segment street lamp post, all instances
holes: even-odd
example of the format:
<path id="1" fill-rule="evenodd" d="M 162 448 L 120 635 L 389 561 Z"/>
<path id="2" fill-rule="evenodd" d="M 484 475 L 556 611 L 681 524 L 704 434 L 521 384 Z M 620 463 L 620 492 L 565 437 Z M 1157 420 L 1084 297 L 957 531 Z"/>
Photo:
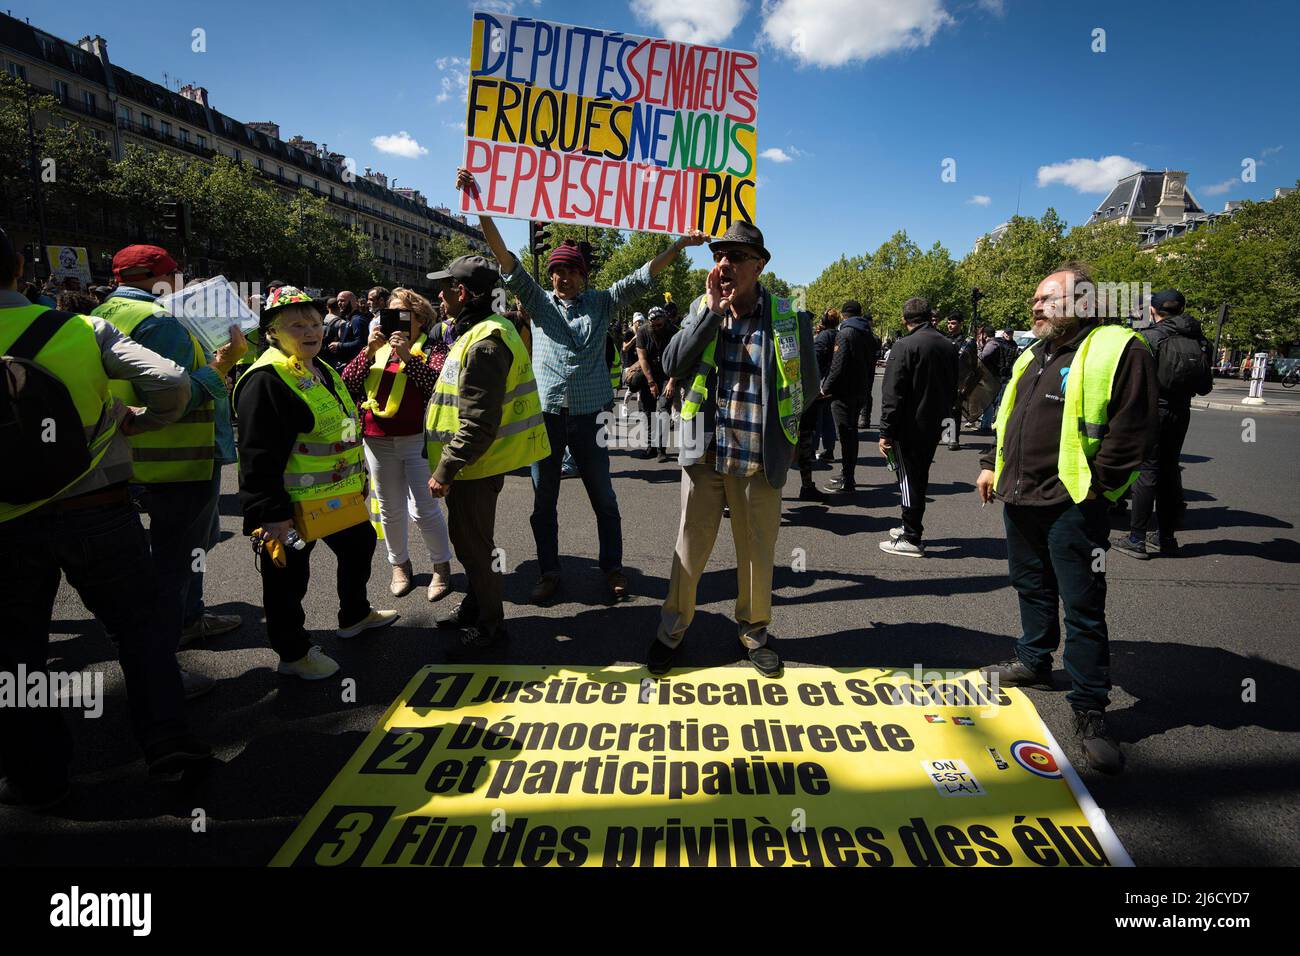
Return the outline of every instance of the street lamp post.
<path id="1" fill-rule="evenodd" d="M 35 114 L 32 104 L 33 89 L 29 86 L 25 90 L 25 103 L 27 111 L 29 146 L 29 162 L 38 222 L 38 240 L 39 244 L 38 259 L 45 257 L 48 245 L 43 200 L 43 188 L 39 170 L 36 146 L 34 118 Z M 47 260 L 46 265 L 47 278 L 51 273 L 50 266 Z M 39 274 L 35 278 L 40 279 Z"/>

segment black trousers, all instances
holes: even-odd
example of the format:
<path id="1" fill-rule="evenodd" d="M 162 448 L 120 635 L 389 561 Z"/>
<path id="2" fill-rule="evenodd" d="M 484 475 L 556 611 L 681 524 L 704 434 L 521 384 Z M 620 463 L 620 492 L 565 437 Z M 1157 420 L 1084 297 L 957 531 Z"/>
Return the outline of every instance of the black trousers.
<path id="1" fill-rule="evenodd" d="M 660 393 L 658 398 L 651 392 L 651 381 L 643 376 L 641 386 L 636 390 L 642 411 L 648 416 L 653 416 L 656 412 L 666 411 L 671 415 L 671 405 L 663 401 L 662 393 L 665 383 L 657 383 Z M 647 433 L 648 447 L 663 451 L 667 449 L 669 434 L 666 427 L 656 434 L 652 428 Z"/>
<path id="2" fill-rule="evenodd" d="M 1145 536 L 1153 509 L 1157 512 L 1159 532 L 1163 538 L 1173 537 L 1180 525 L 1184 501 L 1181 478 L 1180 457 L 1190 420 L 1190 409 L 1174 409 L 1160 408 L 1158 417 L 1156 442 L 1148 458 L 1142 464 L 1138 478 L 1133 487 L 1130 533 L 1134 537 Z"/>
<path id="3" fill-rule="evenodd" d="M 20 666 L 30 675 L 47 669 L 51 620 L 62 575 L 115 641 L 125 682 L 133 732 L 143 747 L 188 732 L 181 681 L 175 654 L 180 619 L 164 619 L 159 612 L 158 584 L 145 530 L 124 489 L 122 501 L 67 511 L 46 508 L 0 523 L 0 670 L 16 681 Z M 13 784 L 41 797 L 65 786 L 74 746 L 60 706 L 0 706 L 0 765 Z"/>
<path id="4" fill-rule="evenodd" d="M 865 390 L 862 399 L 861 413 L 859 419 L 859 425 L 860 429 L 866 429 L 870 428 L 874 404 L 874 379 L 875 377 L 874 373 L 868 376 Z"/>
<path id="5" fill-rule="evenodd" d="M 841 451 L 841 474 L 846 484 L 851 485 L 855 484 L 855 473 L 859 449 L 859 415 L 861 411 L 860 402 L 853 400 L 832 399 L 831 410 L 835 423 Z"/>
<path id="6" fill-rule="evenodd" d="M 819 442 L 821 415 L 825 402 L 815 401 L 806 408 L 800 419 L 797 446 L 797 461 L 803 486 L 814 485 L 812 474 L 816 448 Z"/>
<path id="7" fill-rule="evenodd" d="M 313 643 L 304 627 L 305 613 L 303 606 L 310 580 L 310 558 L 317 542 L 311 542 L 301 551 L 286 548 L 286 566 L 280 569 L 264 554 L 259 563 L 263 586 L 263 602 L 269 643 L 285 662 L 299 660 L 307 654 Z M 336 585 L 340 604 L 337 619 L 340 628 L 353 626 L 371 613 L 367 590 L 376 543 L 376 533 L 369 522 L 363 522 L 319 539 L 334 553 L 337 562 Z"/>
<path id="8" fill-rule="evenodd" d="M 503 574 L 495 558 L 494 529 L 498 497 L 504 485 L 504 474 L 479 479 L 455 479 L 447 496 L 449 536 L 457 558 L 465 568 L 467 579 L 466 597 L 462 603 L 463 618 L 475 621 L 480 632 L 490 635 L 502 627 L 504 619 L 503 598 Z"/>
<path id="9" fill-rule="evenodd" d="M 1105 710 L 1111 689 L 1108 632 L 1105 614 L 1106 584 L 1104 565 L 1098 560 L 1109 547 L 1108 501 L 1101 498 L 1075 505 L 1071 502 L 1047 507 L 1006 505 L 1004 513 L 1008 552 L 1010 582 L 1018 594 L 1022 633 L 1016 648 L 1018 659 L 1033 670 L 1050 667 L 1053 653 L 1062 641 L 1058 608 L 1063 608 L 1065 631 L 1063 663 L 1073 685 L 1066 698 L 1075 709 Z"/>
<path id="10" fill-rule="evenodd" d="M 930 469 L 938 441 L 913 440 L 895 441 L 894 449 L 898 464 L 897 473 L 902 501 L 902 521 L 905 539 L 914 544 L 921 545 L 923 534 L 923 524 Z"/>

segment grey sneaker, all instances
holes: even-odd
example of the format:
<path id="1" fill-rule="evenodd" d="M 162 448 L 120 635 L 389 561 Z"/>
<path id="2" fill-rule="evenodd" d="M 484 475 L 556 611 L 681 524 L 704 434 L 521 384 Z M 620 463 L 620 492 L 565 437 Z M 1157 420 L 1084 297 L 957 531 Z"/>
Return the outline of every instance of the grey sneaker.
<path id="1" fill-rule="evenodd" d="M 890 529 L 888 533 L 891 540 L 898 540 L 902 538 L 905 533 L 905 528 L 901 525 Z"/>
<path id="2" fill-rule="evenodd" d="M 901 537 L 895 539 L 891 537 L 890 541 L 883 541 L 879 543 L 880 550 L 888 554 L 912 558 L 924 558 L 924 548 Z"/>

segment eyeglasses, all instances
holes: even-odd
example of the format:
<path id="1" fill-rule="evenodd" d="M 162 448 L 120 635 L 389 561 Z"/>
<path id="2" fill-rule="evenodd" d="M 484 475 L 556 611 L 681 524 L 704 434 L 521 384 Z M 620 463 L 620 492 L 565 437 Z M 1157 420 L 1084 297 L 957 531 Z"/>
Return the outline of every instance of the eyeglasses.
<path id="1" fill-rule="evenodd" d="M 720 263 L 725 257 L 734 265 L 741 264 L 748 261 L 757 261 L 761 257 L 728 250 L 713 251 L 713 259 L 715 263 Z"/>

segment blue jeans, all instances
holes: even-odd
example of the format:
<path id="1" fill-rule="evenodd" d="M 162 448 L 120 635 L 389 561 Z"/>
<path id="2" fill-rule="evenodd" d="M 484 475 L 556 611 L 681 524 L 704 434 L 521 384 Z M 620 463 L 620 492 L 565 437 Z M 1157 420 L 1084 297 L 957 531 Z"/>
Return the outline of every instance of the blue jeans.
<path id="1" fill-rule="evenodd" d="M 204 567 L 218 538 L 219 522 L 220 466 L 214 466 L 212 478 L 204 481 L 159 483 L 135 489 L 143 507 L 150 517 L 149 540 L 160 591 L 160 613 L 166 621 L 175 620 L 178 638 L 180 629 L 196 622 L 203 614 L 203 571 L 198 569 Z M 203 552 L 201 561 L 195 554 L 196 550 Z"/>
<path id="2" fill-rule="evenodd" d="M 606 572 L 621 568 L 623 551 L 620 512 L 610 476 L 609 452 L 598 440 L 602 429 L 596 414 L 576 415 L 563 412 L 557 414 L 543 413 L 551 449 L 550 456 L 532 464 L 531 470 L 535 499 L 531 520 L 541 574 L 560 572 L 557 507 L 561 476 L 561 465 L 566 449 L 570 450 L 596 516 L 599 546 L 599 567 Z"/>
<path id="3" fill-rule="evenodd" d="M 1101 498 L 1081 503 L 1042 507 L 1006 505 L 1004 511 L 1011 585 L 1018 591 L 1022 633 L 1016 649 L 1019 660 L 1032 669 L 1050 668 L 1052 655 L 1061 641 L 1058 604 L 1064 606 L 1065 644 L 1063 663 L 1073 685 L 1066 698 L 1076 709 L 1105 710 L 1110 690 L 1108 631 L 1105 616 L 1106 580 L 1101 560 L 1109 547 L 1108 500 Z"/>
<path id="4" fill-rule="evenodd" d="M 182 688 L 175 654 L 178 632 L 165 626 L 157 614 L 157 583 L 145 533 L 135 508 L 126 502 L 58 512 L 46 508 L 0 524 L 0 602 L 4 623 L 0 630 L 0 671 L 15 673 L 20 663 L 30 673 L 47 667 L 49 631 L 61 574 L 117 644 L 135 737 L 144 745 L 187 733 Z M 62 788 L 72 756 L 72 737 L 58 708 L 0 707 L 0 761 L 14 784 L 36 793 Z"/>
<path id="5" fill-rule="evenodd" d="M 993 424 L 1003 396 L 1005 392 L 1007 383 L 1003 382 L 996 396 L 982 415 L 980 421 L 980 426 L 981 430 L 986 431 L 990 430 Z"/>

